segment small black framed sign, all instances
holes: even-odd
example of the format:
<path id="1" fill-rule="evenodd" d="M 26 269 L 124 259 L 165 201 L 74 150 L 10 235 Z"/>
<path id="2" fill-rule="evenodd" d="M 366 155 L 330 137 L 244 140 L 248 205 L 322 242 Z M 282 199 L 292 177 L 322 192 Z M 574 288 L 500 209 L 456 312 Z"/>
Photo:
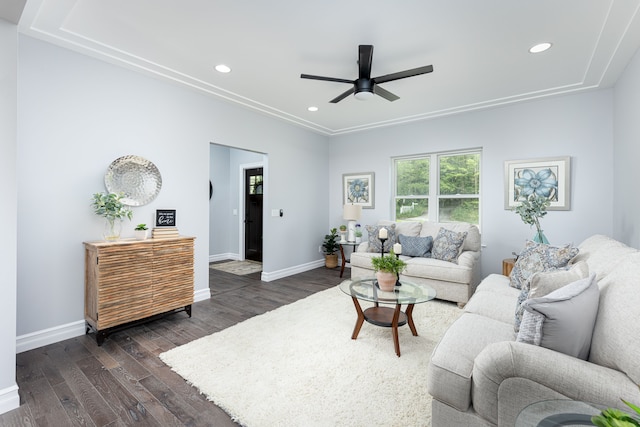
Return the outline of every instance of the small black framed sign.
<path id="1" fill-rule="evenodd" d="M 171 210 L 167 209 L 160 209 L 156 211 L 156 226 L 159 227 L 169 226 L 174 227 L 176 226 L 176 209 Z"/>

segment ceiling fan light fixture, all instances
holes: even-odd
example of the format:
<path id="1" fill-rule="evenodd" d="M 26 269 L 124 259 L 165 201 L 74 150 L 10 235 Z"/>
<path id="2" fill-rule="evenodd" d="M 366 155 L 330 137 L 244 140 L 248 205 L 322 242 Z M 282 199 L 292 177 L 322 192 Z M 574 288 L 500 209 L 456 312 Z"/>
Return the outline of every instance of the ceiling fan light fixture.
<path id="1" fill-rule="evenodd" d="M 552 44 L 552 43 L 547 42 L 543 42 L 535 45 L 530 48 L 529 51 L 531 53 L 540 53 L 545 51 L 551 48 Z"/>
<path id="2" fill-rule="evenodd" d="M 365 91 L 359 91 L 361 92 L 356 92 L 354 95 L 355 98 L 361 101 L 365 101 L 371 99 L 374 95 L 374 93 L 373 92 Z"/>

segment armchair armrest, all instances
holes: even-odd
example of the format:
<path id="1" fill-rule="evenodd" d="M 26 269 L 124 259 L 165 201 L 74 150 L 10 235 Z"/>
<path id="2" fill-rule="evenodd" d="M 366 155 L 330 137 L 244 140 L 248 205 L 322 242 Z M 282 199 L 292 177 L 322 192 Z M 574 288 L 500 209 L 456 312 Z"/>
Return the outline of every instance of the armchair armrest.
<path id="1" fill-rule="evenodd" d="M 359 252 L 368 252 L 369 248 L 369 243 L 367 242 L 363 242 L 359 244 L 356 251 Z"/>
<path id="2" fill-rule="evenodd" d="M 611 407 L 623 408 L 621 399 L 637 402 L 640 395 L 638 388 L 626 375 L 618 371 L 538 346 L 517 342 L 505 341 L 490 344 L 476 357 L 474 363 L 472 392 L 474 409 L 482 416 L 497 424 L 498 420 L 498 408 L 499 390 L 503 382 L 512 379 L 525 379 L 540 385 L 539 390 L 548 390 L 547 399 L 557 399 L 559 394 L 570 399 L 601 404 Z M 527 405 L 543 399 L 538 395 L 533 395 L 523 388 L 516 393 L 510 393 L 521 404 Z M 510 403 L 500 401 L 500 408 Z"/>
<path id="3" fill-rule="evenodd" d="M 460 253 L 457 259 L 457 265 L 464 266 L 473 269 L 476 264 L 479 260 L 480 256 L 480 252 L 476 251 L 464 251 Z"/>

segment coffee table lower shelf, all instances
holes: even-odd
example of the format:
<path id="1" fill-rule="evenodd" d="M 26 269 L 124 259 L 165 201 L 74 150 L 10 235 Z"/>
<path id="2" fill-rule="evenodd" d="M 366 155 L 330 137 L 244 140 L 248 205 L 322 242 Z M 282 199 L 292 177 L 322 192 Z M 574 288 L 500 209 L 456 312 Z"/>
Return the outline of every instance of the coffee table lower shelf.
<path id="1" fill-rule="evenodd" d="M 408 304 L 405 312 L 401 312 L 401 304 L 397 304 L 394 308 L 376 305 L 376 306 L 368 308 L 363 311 L 357 298 L 352 297 L 352 299 L 358 315 L 352 336 L 352 339 L 356 339 L 365 320 L 374 325 L 382 327 L 388 327 L 392 328 L 393 337 L 395 352 L 398 357 L 401 355 L 399 342 L 398 327 L 408 324 L 414 337 L 418 335 L 412 316 L 414 304 Z"/>

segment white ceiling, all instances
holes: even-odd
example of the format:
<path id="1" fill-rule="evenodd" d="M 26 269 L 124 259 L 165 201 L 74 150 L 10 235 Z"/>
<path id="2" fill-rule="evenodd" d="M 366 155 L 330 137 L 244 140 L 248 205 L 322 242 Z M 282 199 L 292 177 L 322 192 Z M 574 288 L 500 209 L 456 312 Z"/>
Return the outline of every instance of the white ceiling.
<path id="1" fill-rule="evenodd" d="M 640 44 L 640 0 L 547 0 L 525 1 L 503 0 L 329 0 L 321 1 L 285 0 L 28 0 L 20 21 L 20 32 L 122 65 L 149 72 L 328 135 L 332 135 L 434 117 L 552 95 L 612 86 Z M 301 73 L 351 79 L 357 78 L 358 44 L 374 44 L 372 77 L 432 64 L 435 72 L 380 85 L 401 98 L 393 103 L 377 96 L 368 101 L 358 101 L 352 95 L 334 105 L 328 101 L 350 88 L 348 84 L 300 79 Z M 539 55 L 529 54 L 528 47 L 543 41 L 553 42 L 553 48 Z M 212 68 L 222 62 L 234 71 L 222 75 Z M 308 106 L 318 106 L 319 112 L 308 112 Z"/>

